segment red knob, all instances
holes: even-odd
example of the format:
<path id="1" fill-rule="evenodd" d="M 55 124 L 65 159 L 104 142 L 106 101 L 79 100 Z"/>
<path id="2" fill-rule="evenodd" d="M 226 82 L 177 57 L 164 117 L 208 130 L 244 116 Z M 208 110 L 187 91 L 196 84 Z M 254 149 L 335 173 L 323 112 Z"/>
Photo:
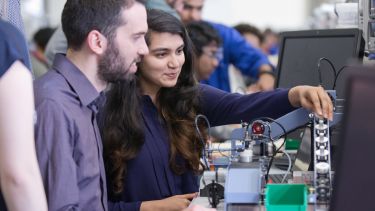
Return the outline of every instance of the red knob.
<path id="1" fill-rule="evenodd" d="M 264 124 L 263 124 L 259 122 L 254 122 L 252 125 L 252 133 L 255 134 L 263 134 L 265 129 L 265 128 Z"/>

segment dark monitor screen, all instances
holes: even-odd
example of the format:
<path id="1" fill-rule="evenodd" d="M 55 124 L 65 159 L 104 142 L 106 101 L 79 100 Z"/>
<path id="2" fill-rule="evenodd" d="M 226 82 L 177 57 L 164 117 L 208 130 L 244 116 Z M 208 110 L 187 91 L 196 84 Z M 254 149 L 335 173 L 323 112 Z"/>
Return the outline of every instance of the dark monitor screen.
<path id="1" fill-rule="evenodd" d="M 362 59 L 364 42 L 363 41 L 361 31 L 357 29 L 332 29 L 330 30 L 314 30 L 287 32 L 281 33 L 281 46 L 279 54 L 279 59 L 277 69 L 277 76 L 276 87 L 289 88 L 299 85 L 310 85 L 314 86 L 319 85 L 318 62 L 320 58 L 324 57 L 330 60 L 337 71 L 342 67 L 354 59 L 358 60 L 358 58 Z M 332 89 L 334 82 L 334 73 L 328 62 L 323 60 L 320 65 L 322 84 L 325 89 Z M 338 79 L 336 86 L 337 95 L 340 99 L 343 95 L 344 89 L 343 89 L 346 76 L 346 71 L 344 70 Z"/>
<path id="2" fill-rule="evenodd" d="M 371 211 L 375 210 L 374 196 L 375 184 L 375 88 L 375 67 L 352 67 L 350 71 L 349 81 L 347 81 L 345 109 L 344 110 L 343 129 L 338 147 L 339 157 L 335 174 L 332 199 L 330 209 L 332 211 L 341 211 L 352 210 Z"/>

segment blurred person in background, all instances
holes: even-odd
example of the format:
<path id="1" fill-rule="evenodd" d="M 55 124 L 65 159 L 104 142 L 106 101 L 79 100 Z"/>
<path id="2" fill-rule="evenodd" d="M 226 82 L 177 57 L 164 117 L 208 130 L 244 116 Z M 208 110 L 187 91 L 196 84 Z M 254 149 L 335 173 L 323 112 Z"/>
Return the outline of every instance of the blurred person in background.
<path id="1" fill-rule="evenodd" d="M 248 43 L 254 47 L 260 49 L 262 48 L 260 48 L 263 41 L 263 35 L 261 31 L 256 27 L 252 25 L 244 23 L 242 23 L 234 26 L 234 30 L 235 28 L 245 39 Z"/>
<path id="2" fill-rule="evenodd" d="M 274 80 L 273 68 L 264 54 L 259 50 L 249 45 L 246 41 L 235 29 L 221 24 L 210 22 L 210 23 L 219 33 L 223 43 L 223 58 L 209 79 L 202 82 L 204 83 L 216 87 L 225 91 L 231 91 L 228 70 L 230 64 L 232 64 L 240 70 L 242 74 L 251 76 L 256 78 L 257 80 L 256 86 L 257 90 L 273 90 L 275 78 Z M 198 21 L 202 20 L 202 11 L 204 4 L 204 0 L 183 0 L 183 8 L 180 10 L 175 9 L 179 14 L 182 21 L 186 24 L 193 21 Z"/>
<path id="3" fill-rule="evenodd" d="M 263 32 L 263 37 L 264 37 L 261 47 L 264 53 L 268 55 L 277 55 L 279 50 L 279 37 L 278 33 L 274 32 L 272 29 L 268 28 Z"/>
<path id="4" fill-rule="evenodd" d="M 48 42 L 55 30 L 55 29 L 48 27 L 44 28 L 42 28 L 37 31 L 34 35 L 33 37 L 33 41 L 35 45 L 35 49 L 31 52 L 31 63 L 35 79 L 36 78 L 38 78 L 48 71 L 48 65 L 47 60 L 44 54 L 45 53 L 45 49 Z"/>
<path id="5" fill-rule="evenodd" d="M 276 67 L 278 62 L 278 58 L 279 48 L 280 43 L 279 34 L 269 28 L 267 28 L 263 33 L 263 41 L 261 44 L 261 48 L 263 52 L 267 55 L 270 62 Z"/>
<path id="6" fill-rule="evenodd" d="M 194 70 L 198 81 L 204 80 L 208 80 L 212 73 L 217 67 L 219 63 L 222 58 L 222 51 L 221 44 L 222 44 L 220 36 L 216 30 L 208 22 L 202 21 L 195 21 L 186 25 L 187 30 L 194 46 L 195 50 L 196 59 L 195 66 Z M 228 126 L 218 126 L 211 128 L 211 142 L 222 141 L 228 139 L 234 127 L 230 125 Z"/>
<path id="7" fill-rule="evenodd" d="M 183 0 L 148 0 L 146 3 L 146 8 L 163 10 L 164 11 L 174 16 L 179 19 L 180 19 L 180 17 L 178 13 L 176 12 L 182 10 L 183 6 Z"/>
<path id="8" fill-rule="evenodd" d="M 251 93 L 252 92 L 258 91 L 257 89 L 256 82 L 256 78 L 250 76 L 242 75 L 239 69 L 232 65 L 231 65 L 229 70 L 231 75 L 231 85 L 233 84 L 236 86 L 232 86 L 236 93 L 239 88 L 245 92 Z M 234 26 L 234 27 L 249 44 L 255 48 L 259 49 L 257 50 L 262 50 L 261 47 L 263 40 L 264 40 L 262 32 L 256 27 L 252 25 L 246 23 L 242 23 L 240 24 Z M 271 65 L 275 66 L 273 63 Z"/>
<path id="9" fill-rule="evenodd" d="M 221 38 L 217 31 L 207 22 L 201 21 L 193 22 L 186 25 L 188 32 L 194 46 L 195 53 L 196 57 L 195 72 L 198 81 L 204 80 L 208 80 L 212 73 L 218 66 L 219 62 L 222 58 Z"/>

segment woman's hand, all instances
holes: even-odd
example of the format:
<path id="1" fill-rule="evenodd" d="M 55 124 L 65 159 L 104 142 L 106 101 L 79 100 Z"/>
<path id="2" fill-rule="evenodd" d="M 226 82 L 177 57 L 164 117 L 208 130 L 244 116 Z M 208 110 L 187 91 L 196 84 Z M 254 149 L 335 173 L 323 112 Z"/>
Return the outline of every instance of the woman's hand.
<path id="1" fill-rule="evenodd" d="M 198 205 L 192 205 L 187 208 L 182 211 L 216 211 L 216 209 L 212 208 L 208 208 Z"/>
<path id="2" fill-rule="evenodd" d="M 191 200 L 197 196 L 197 193 L 191 193 L 189 194 L 177 195 L 167 198 L 160 200 L 152 201 L 148 201 L 142 202 L 140 210 L 142 211 L 146 211 L 150 210 L 155 211 L 159 210 L 180 211 L 186 208 L 190 205 Z"/>
<path id="3" fill-rule="evenodd" d="M 314 112 L 318 115 L 322 117 L 327 118 L 332 121 L 333 117 L 333 107 L 332 100 L 326 92 L 322 87 L 304 86 L 297 86 L 290 89 L 288 95 L 289 100 L 292 106 L 297 107 L 303 107 L 310 110 Z"/>

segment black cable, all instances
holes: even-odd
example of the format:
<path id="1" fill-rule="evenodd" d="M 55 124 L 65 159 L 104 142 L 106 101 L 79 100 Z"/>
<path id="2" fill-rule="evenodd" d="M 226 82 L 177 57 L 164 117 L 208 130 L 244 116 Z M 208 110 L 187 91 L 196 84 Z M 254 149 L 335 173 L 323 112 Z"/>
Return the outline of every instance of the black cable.
<path id="1" fill-rule="evenodd" d="M 318 68 L 317 68 L 319 76 L 319 85 L 322 85 L 322 79 L 320 67 L 321 61 L 323 61 L 323 60 L 328 62 L 329 63 L 331 67 L 334 72 L 334 82 L 332 88 L 334 90 L 335 90 L 337 82 L 337 80 L 343 70 L 347 67 L 350 67 L 345 65 L 343 66 L 337 71 L 336 70 L 333 64 L 328 58 L 323 57 L 319 59 L 318 64 Z"/>
<path id="2" fill-rule="evenodd" d="M 322 57 L 318 60 L 317 69 L 319 76 L 319 85 L 323 86 L 321 85 L 323 84 L 322 81 L 322 77 L 320 68 L 321 62 L 321 61 L 325 60 L 324 61 L 328 62 L 331 67 L 331 69 L 332 69 L 334 73 L 334 77 L 336 78 L 337 72 L 336 74 L 336 70 L 333 64 L 329 59 L 325 57 Z"/>
<path id="3" fill-rule="evenodd" d="M 337 73 L 334 80 L 333 88 L 332 88 L 334 91 L 336 86 L 337 80 L 342 71 L 347 67 L 350 67 L 348 66 L 344 65 L 346 66 L 341 67 Z"/>
<path id="4" fill-rule="evenodd" d="M 211 138 L 210 129 L 210 125 L 209 121 L 205 115 L 200 114 L 195 117 L 195 124 L 196 130 L 200 139 L 201 143 L 202 141 L 203 148 L 202 152 L 203 156 L 204 164 L 205 162 L 206 168 L 203 170 L 209 169 L 208 163 L 207 160 L 206 151 L 205 147 L 206 145 L 203 137 L 198 126 L 198 122 L 199 118 L 203 118 L 206 122 L 208 129 L 208 135 L 209 139 Z"/>
<path id="5" fill-rule="evenodd" d="M 264 119 L 275 123 L 283 130 L 284 140 L 280 147 L 275 150 L 273 154 L 269 163 L 269 164 L 266 175 L 266 183 L 268 183 L 268 178 L 269 174 L 274 158 L 276 155 L 285 144 L 287 139 L 287 134 L 286 130 L 282 124 L 277 121 L 273 119 L 268 117 L 264 117 Z M 274 148 L 275 147 L 274 142 L 275 141 L 271 138 Z"/>
<path id="6" fill-rule="evenodd" d="M 283 135 L 282 134 L 279 138 L 284 135 L 284 140 L 282 144 L 279 148 L 276 149 L 276 147 L 274 143 L 274 139 L 271 136 L 271 130 L 269 126 L 268 137 L 271 141 L 273 146 L 274 152 L 272 155 L 271 160 L 270 160 L 266 175 L 265 174 L 266 182 L 267 183 L 268 183 L 268 179 L 269 173 L 270 170 L 275 156 L 285 144 L 287 139 L 287 133 L 285 128 L 282 124 L 275 120 L 271 118 L 267 117 L 261 117 L 250 121 L 252 122 L 256 122 L 254 121 L 260 120 L 277 123 L 276 124 L 283 130 Z M 248 124 L 246 128 L 246 130 L 247 132 L 250 124 Z"/>
<path id="7" fill-rule="evenodd" d="M 200 114 L 195 117 L 195 124 L 196 130 L 201 141 L 203 146 L 202 154 L 203 160 L 205 164 L 204 170 L 209 170 L 208 162 L 207 159 L 205 146 L 206 146 L 204 139 L 200 131 L 198 124 L 198 120 L 201 118 L 203 118 L 206 122 L 208 129 L 208 134 L 209 140 L 211 136 L 210 131 L 210 124 L 206 116 Z M 212 193 L 208 195 L 208 200 L 210 205 L 216 207 L 216 203 L 217 203 L 215 196 Z M 202 175 L 202 181 L 205 188 L 208 186 L 205 181 L 204 176 L 204 172 Z M 209 193 L 213 191 L 212 188 L 209 188 Z M 212 200 L 211 198 L 212 196 Z"/>

